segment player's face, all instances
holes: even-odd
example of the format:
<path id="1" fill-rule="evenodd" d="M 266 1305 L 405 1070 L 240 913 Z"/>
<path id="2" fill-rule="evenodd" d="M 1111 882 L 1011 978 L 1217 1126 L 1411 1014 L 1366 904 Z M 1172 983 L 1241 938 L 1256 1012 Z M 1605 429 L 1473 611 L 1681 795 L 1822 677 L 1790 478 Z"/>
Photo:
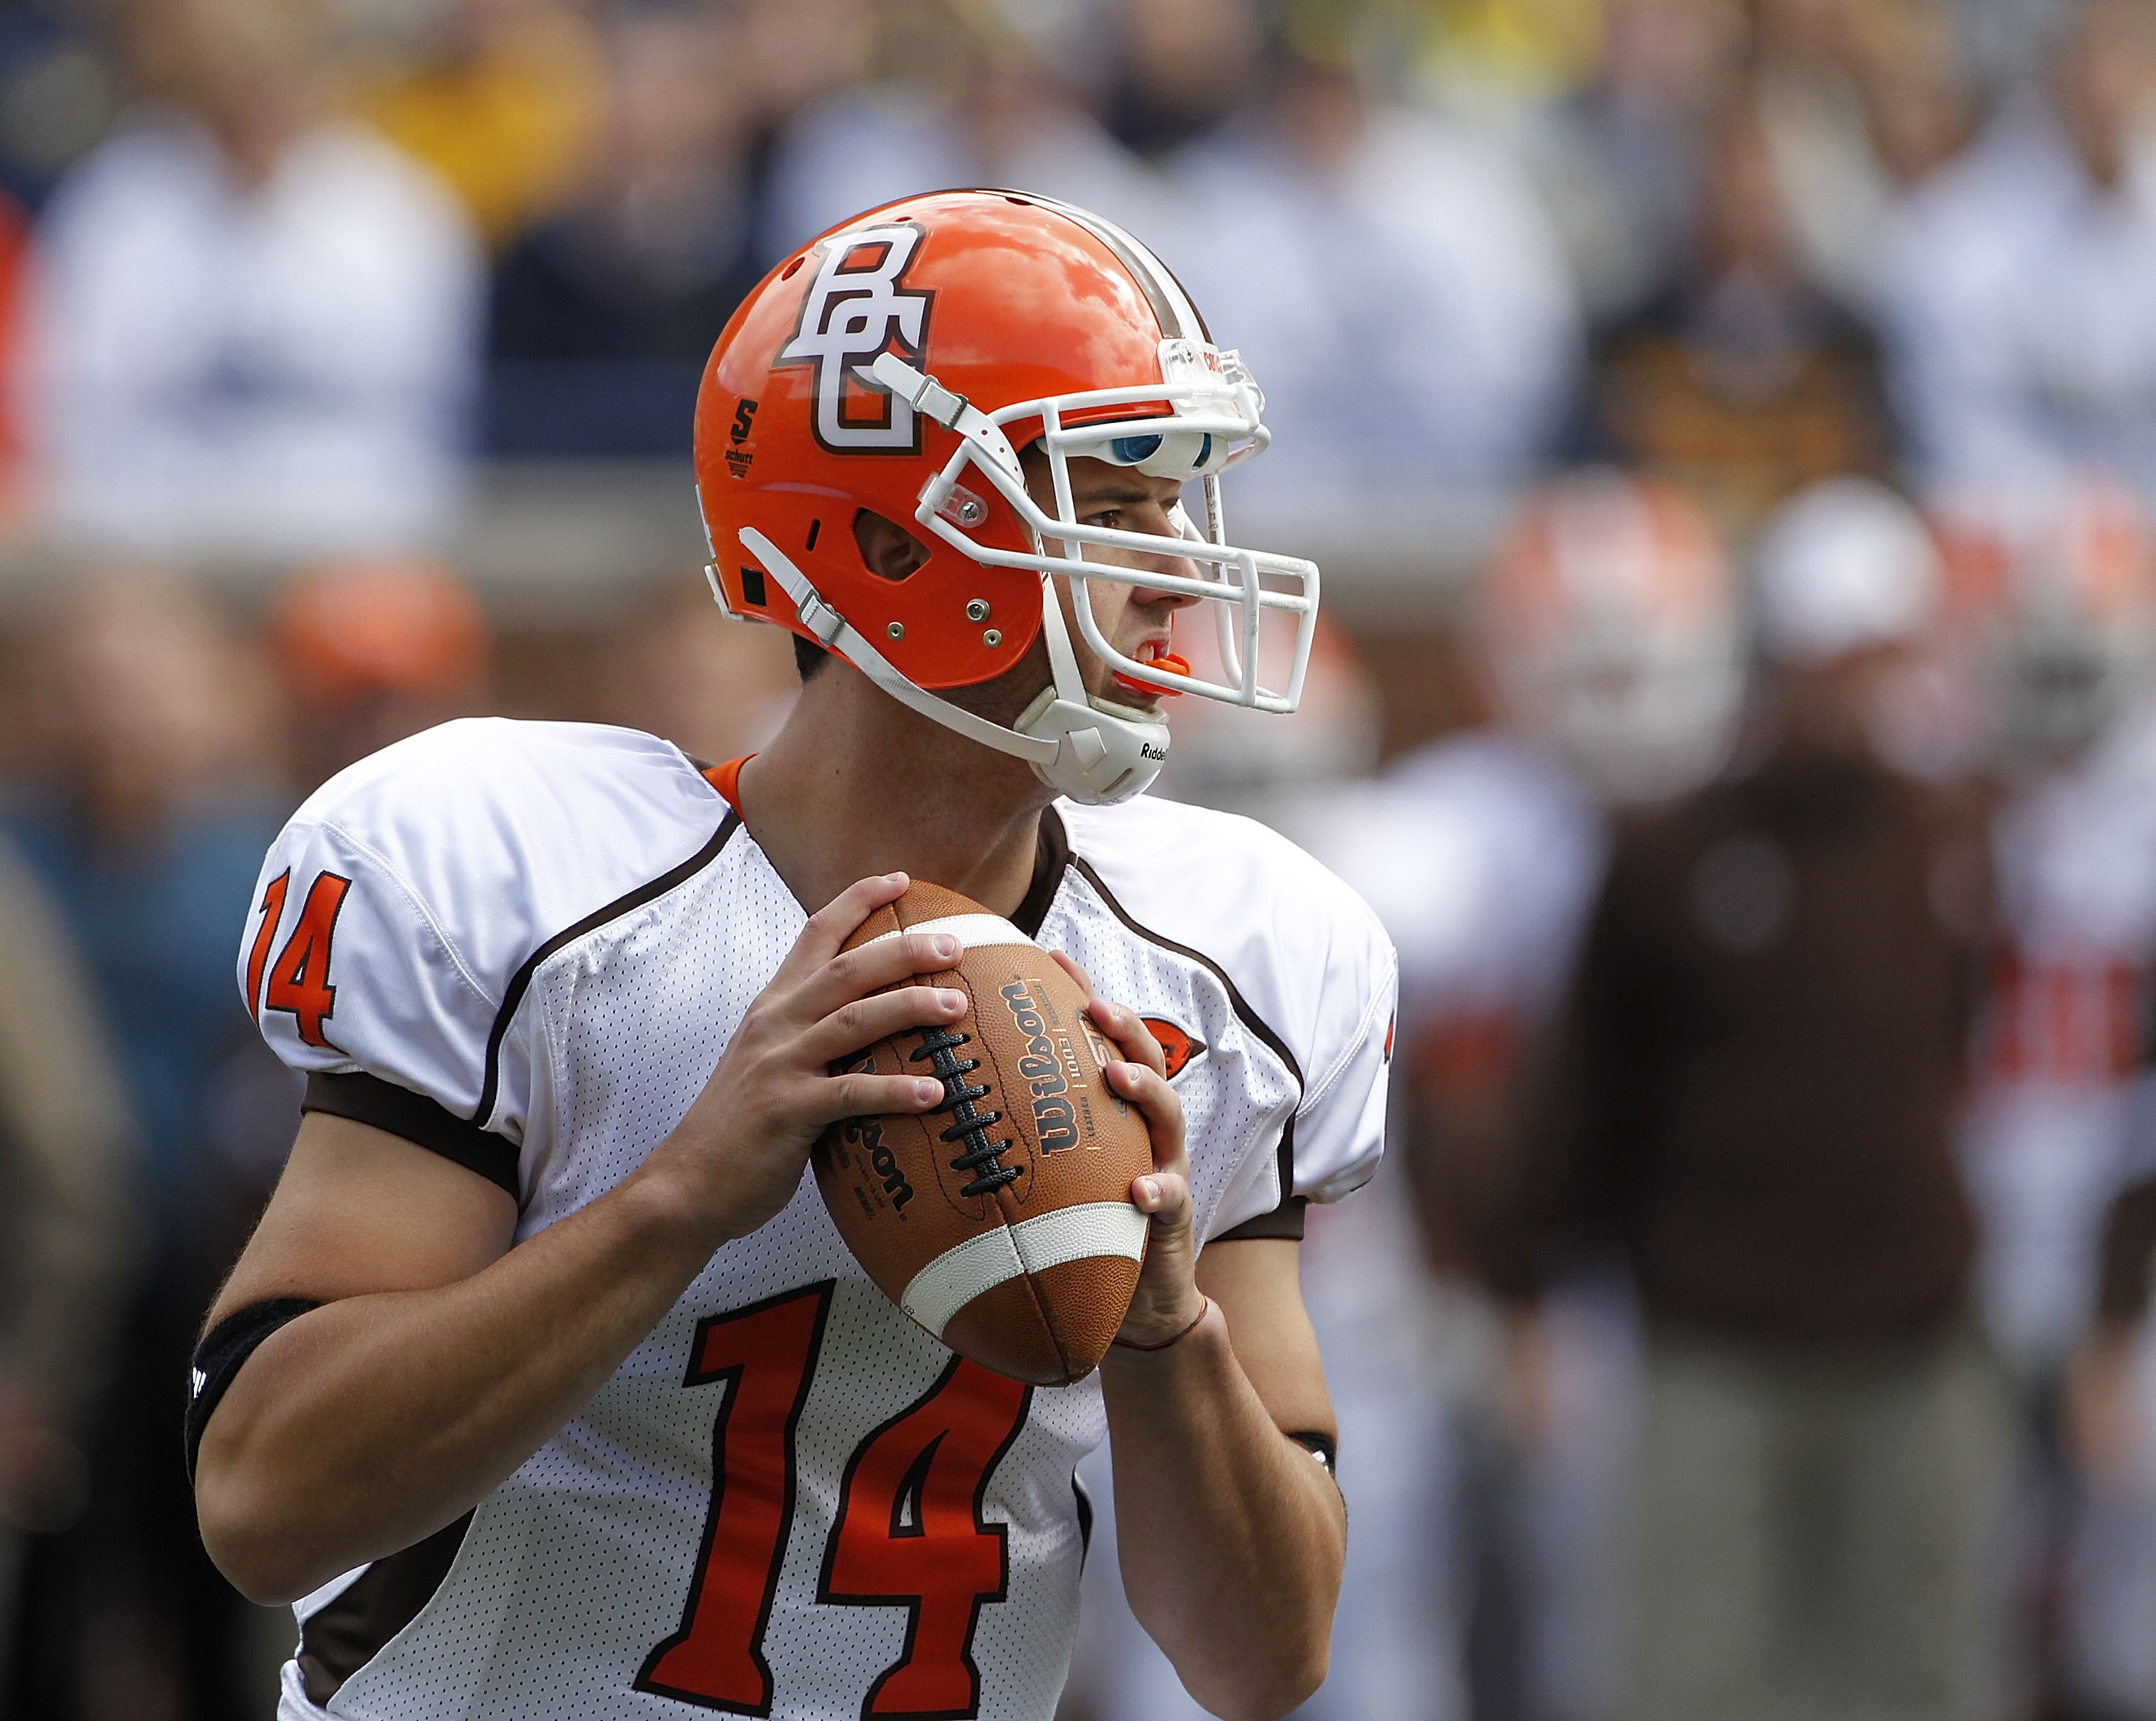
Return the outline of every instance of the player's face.
<path id="1" fill-rule="evenodd" d="M 1074 515 L 1081 524 L 1160 536 L 1173 544 L 1181 536 L 1169 514 L 1181 496 L 1182 483 L 1085 456 L 1068 461 Z M 1091 581 L 1084 586 L 1102 635 L 1116 648 L 1142 663 L 1169 650 L 1173 614 L 1199 600 L 1116 581 Z M 1072 638 L 1090 693 L 1149 708 L 1158 704 L 1160 694 L 1140 684 L 1119 680 L 1094 656 L 1074 626 Z M 1087 561 L 1188 578 L 1202 577 L 1197 563 L 1165 545 L 1158 555 L 1087 545 Z M 1055 505 L 1046 463 L 1028 459 L 1029 489 L 1045 510 L 1053 513 Z M 1075 600 L 1072 582 L 1061 582 L 1066 607 Z"/>

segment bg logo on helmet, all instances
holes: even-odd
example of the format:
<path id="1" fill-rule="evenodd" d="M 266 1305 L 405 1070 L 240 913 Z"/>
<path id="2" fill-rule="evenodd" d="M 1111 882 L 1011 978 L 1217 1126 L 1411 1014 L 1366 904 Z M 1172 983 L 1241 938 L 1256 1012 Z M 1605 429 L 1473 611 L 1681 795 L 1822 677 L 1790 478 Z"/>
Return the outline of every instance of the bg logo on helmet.
<path id="1" fill-rule="evenodd" d="M 914 362 L 921 356 L 932 292 L 904 289 L 903 277 L 924 233 L 918 224 L 906 223 L 857 228 L 829 243 L 803 298 L 796 331 L 776 357 L 777 365 L 813 362 L 816 367 L 814 433 L 820 445 L 833 452 L 919 452 L 918 418 L 912 406 L 895 397 L 866 377 L 866 365 L 887 350 Z"/>

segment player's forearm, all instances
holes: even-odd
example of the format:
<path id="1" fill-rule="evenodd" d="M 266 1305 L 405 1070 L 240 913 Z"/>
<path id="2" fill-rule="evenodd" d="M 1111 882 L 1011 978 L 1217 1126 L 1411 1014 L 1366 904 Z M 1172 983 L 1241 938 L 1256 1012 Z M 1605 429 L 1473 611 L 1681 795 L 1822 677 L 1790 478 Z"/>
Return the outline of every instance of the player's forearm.
<path id="1" fill-rule="evenodd" d="M 682 1221 L 678 1206 L 657 1180 L 638 1178 L 509 1252 L 473 1277 L 436 1288 L 350 1297 L 306 1314 L 272 1335 L 237 1376 L 204 1432 L 195 1483 L 203 1534 L 213 1559 L 239 1588 L 258 1601 L 288 1601 L 359 1565 L 411 1545 L 473 1507 L 570 1420 L 678 1298 L 721 1239 Z"/>
<path id="2" fill-rule="evenodd" d="M 1271 1718 L 1296 1706 L 1323 1680 L 1344 1555 L 1346 1514 L 1336 1487 L 1308 1452 L 1276 1427 L 1237 1360 L 1218 1304 L 1189 1336 L 1164 1352 L 1112 1351 L 1101 1370 L 1111 1430 L 1118 1544 L 1125 1589 L 1134 1613 L 1170 1658 L 1193 1696 L 1221 1716 Z"/>

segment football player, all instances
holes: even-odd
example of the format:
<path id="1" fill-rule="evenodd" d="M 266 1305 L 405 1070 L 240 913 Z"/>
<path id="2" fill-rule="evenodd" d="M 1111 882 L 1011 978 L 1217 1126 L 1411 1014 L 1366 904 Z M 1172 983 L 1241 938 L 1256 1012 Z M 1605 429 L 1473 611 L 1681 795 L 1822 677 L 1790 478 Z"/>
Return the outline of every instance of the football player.
<path id="1" fill-rule="evenodd" d="M 1020 193 L 961 192 L 908 198 L 834 229 L 773 271 L 720 335 L 697 407 L 696 473 L 721 607 L 793 632 L 806 683 L 787 725 L 762 754 L 707 768 L 648 735 L 482 719 L 437 728 L 352 766 L 305 803 L 265 861 L 238 977 L 270 1044 L 309 1077 L 305 1114 L 284 1181 L 208 1323 L 188 1424 L 201 1523 L 213 1555 L 249 1595 L 295 1601 L 302 1640 L 284 1672 L 284 1716 L 644 1718 L 702 1709 L 784 1718 L 1051 1716 L 1066 1672 L 1089 1513 L 1072 1467 L 1111 1432 L 1121 1565 L 1133 1607 L 1201 1701 L 1222 1715 L 1279 1715 L 1322 1679 L 1344 1539 L 1331 1408 L 1296 1281 L 1301 1208 L 1364 1181 L 1379 1152 L 1394 960 L 1377 921 L 1345 886 L 1286 842 L 1245 821 L 1142 797 L 1168 747 L 1162 699 L 1176 693 L 1275 713 L 1294 708 L 1317 609 L 1316 568 L 1228 541 L 1219 476 L 1267 441 L 1256 387 L 1143 245 L 1091 214 Z M 1110 1081 L 1148 1120 L 1157 1165 L 1130 1192 L 1149 1221 L 1137 1292 L 1106 1362 L 1078 1386 L 1032 1390 L 953 1355 L 879 1291 L 849 1254 L 803 1167 L 821 1129 L 844 1116 L 936 1109 L 938 1082 L 828 1071 L 859 1045 L 958 1017 L 963 996 L 905 981 L 952 964 L 946 935 L 916 934 L 841 955 L 844 939 L 913 876 L 963 891 L 1098 979 L 1092 1018 L 1123 1054 Z M 1192 676 L 1171 646 L 1183 613 L 1218 624 L 1222 675 Z M 1282 685 L 1260 681 L 1260 643 L 1283 627 L 1295 641 Z"/>
<path id="2" fill-rule="evenodd" d="M 2156 1692 L 2139 1629 L 2118 1630 L 2149 1602 L 2148 1491 L 2139 1477 L 2073 1460 L 2070 1391 L 2102 1382 L 2126 1391 L 2130 1373 L 2086 1366 L 2092 1358 L 2124 1365 L 2130 1350 L 2100 1345 L 2075 1369 L 2076 1345 L 2097 1314 L 2105 1212 L 2114 1195 L 2147 1169 L 2132 1127 L 2156 961 L 2156 725 L 2146 700 L 2156 659 L 2156 532 L 2134 494 L 2115 478 L 2091 469 L 2060 481 L 1948 498 L 1941 510 L 1968 677 L 1994 715 L 1992 836 L 2001 932 L 1962 1142 L 1964 1165 L 1979 1222 L 1979 1306 L 2020 1401 L 2021 1442 L 2013 1521 L 2018 1610 L 2010 1671 L 2035 1708 L 2039 1693 L 2102 1712 L 2147 1713 Z"/>
<path id="3" fill-rule="evenodd" d="M 1469 620 L 1485 721 L 1408 753 L 1311 836 L 1312 847 L 1371 902 L 1398 945 L 1402 976 L 1396 1150 L 1373 1195 L 1400 1192 L 1326 1215 L 1306 1252 L 1305 1283 L 1342 1416 L 1359 1457 L 1351 1478 L 1359 1537 L 1342 1592 L 1337 1674 L 1311 1708 L 1327 1721 L 1466 1715 L 1510 1701 L 1553 1716 L 1608 1711 L 1622 1663 L 1619 1522 L 1635 1391 L 1630 1307 L 1606 1272 L 1570 1275 L 1534 1312 L 1508 1318 L 1475 1283 L 1476 1227 L 1519 1148 L 1537 1052 L 1565 994 L 1604 865 L 1612 817 L 1697 785 L 1719 767 L 1731 744 L 1743 683 L 1736 571 L 1706 510 L 1668 479 L 1592 467 L 1558 476 L 1527 495 L 1483 573 Z M 1378 1326 L 1367 1313 L 1379 1298 L 1412 1314 Z"/>

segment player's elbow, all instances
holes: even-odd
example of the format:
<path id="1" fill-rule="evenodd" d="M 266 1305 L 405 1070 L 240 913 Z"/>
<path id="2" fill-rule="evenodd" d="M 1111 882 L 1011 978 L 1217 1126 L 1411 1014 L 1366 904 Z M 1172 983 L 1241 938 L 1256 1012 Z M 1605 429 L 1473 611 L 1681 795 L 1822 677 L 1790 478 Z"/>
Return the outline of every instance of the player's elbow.
<path id="1" fill-rule="evenodd" d="M 1272 1689 L 1265 1694 L 1262 1700 L 1247 1711 L 1252 1721 L 1275 1721 L 1296 1708 L 1313 1696 L 1322 1684 L 1329 1671 L 1329 1645 L 1321 1639 L 1279 1670 Z"/>
<path id="2" fill-rule="evenodd" d="M 1210 1679 L 1185 1679 L 1186 1688 L 1206 1709 L 1227 1721 L 1276 1721 L 1296 1709 L 1316 1693 L 1329 1672 L 1329 1643 L 1322 1635 L 1306 1644 L 1276 1642 L 1266 1655 L 1251 1657 L 1214 1668 Z"/>
<path id="3" fill-rule="evenodd" d="M 247 1600 L 266 1606 L 289 1603 L 311 1592 L 333 1574 L 319 1571 L 283 1514 L 275 1509 L 266 1490 L 254 1484 L 238 1466 L 211 1464 L 206 1455 L 197 1473 L 195 1488 L 198 1523 L 204 1548 L 221 1573 Z"/>

